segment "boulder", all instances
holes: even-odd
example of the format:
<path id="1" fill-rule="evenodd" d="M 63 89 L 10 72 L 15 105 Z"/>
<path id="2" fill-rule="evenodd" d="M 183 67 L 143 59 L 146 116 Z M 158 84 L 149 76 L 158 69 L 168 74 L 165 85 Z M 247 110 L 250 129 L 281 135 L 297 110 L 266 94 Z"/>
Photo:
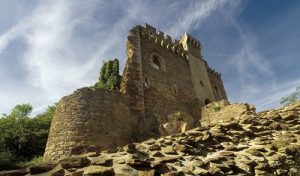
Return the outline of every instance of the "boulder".
<path id="1" fill-rule="evenodd" d="M 0 171 L 0 176 L 23 176 L 29 173 L 30 172 L 26 169 L 20 169 L 18 170 L 14 170 L 4 171 Z"/>
<path id="2" fill-rule="evenodd" d="M 110 167 L 96 166 L 90 166 L 86 168 L 85 167 L 83 174 L 83 176 L 114 176 L 115 174 L 114 169 Z"/>
<path id="3" fill-rule="evenodd" d="M 71 157 L 61 160 L 60 165 L 61 163 L 62 168 L 66 169 L 75 168 L 81 168 L 86 166 L 90 164 L 90 160 L 87 157 L 83 156 L 77 156 L 75 157 Z"/>
<path id="4" fill-rule="evenodd" d="M 33 174 L 38 174 L 47 172 L 52 169 L 57 165 L 57 163 L 53 163 L 49 162 L 51 163 L 44 163 L 32 166 L 31 168 L 30 166 L 30 173 Z"/>

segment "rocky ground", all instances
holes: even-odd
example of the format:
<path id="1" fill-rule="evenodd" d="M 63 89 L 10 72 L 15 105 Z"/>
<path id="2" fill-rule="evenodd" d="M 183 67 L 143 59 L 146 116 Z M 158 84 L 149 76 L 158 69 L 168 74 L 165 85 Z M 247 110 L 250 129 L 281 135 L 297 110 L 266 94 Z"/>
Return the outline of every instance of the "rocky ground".
<path id="1" fill-rule="evenodd" d="M 203 116 L 209 116 L 218 120 L 208 122 L 206 117 L 201 122 L 202 126 L 182 133 L 157 139 L 152 139 L 139 143 L 130 144 L 122 148 L 108 150 L 101 152 L 94 151 L 78 156 L 73 156 L 55 163 L 46 163 L 32 167 L 26 170 L 10 171 L 0 173 L 0 175 L 10 175 L 9 173 L 17 175 L 50 175 L 57 176 L 68 175 L 72 176 L 91 175 L 148 176 L 162 175 L 166 176 L 189 175 L 258 175 L 285 175 L 300 176 L 300 102 L 279 109 L 256 113 L 254 107 L 248 105 L 238 104 L 231 105 L 227 103 L 221 102 L 212 104 L 203 109 Z M 222 114 L 227 117 L 223 121 Z"/>

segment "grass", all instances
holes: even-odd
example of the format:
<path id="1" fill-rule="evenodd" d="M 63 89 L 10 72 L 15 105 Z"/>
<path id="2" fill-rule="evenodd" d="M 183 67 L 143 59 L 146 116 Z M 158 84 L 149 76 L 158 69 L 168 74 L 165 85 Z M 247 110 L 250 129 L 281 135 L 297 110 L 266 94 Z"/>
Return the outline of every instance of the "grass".
<path id="1" fill-rule="evenodd" d="M 38 156 L 31 159 L 32 160 L 25 161 L 13 162 L 8 160 L 6 161 L 0 161 L 0 170 L 11 170 L 24 168 L 32 166 L 37 164 L 42 163 L 43 159 L 43 157 L 42 156 Z"/>
<path id="2" fill-rule="evenodd" d="M 35 157 L 28 161 L 21 161 L 17 163 L 16 162 L 16 166 L 21 167 L 19 168 L 23 168 L 35 165 L 43 162 L 43 158 L 42 156 L 39 156 Z"/>

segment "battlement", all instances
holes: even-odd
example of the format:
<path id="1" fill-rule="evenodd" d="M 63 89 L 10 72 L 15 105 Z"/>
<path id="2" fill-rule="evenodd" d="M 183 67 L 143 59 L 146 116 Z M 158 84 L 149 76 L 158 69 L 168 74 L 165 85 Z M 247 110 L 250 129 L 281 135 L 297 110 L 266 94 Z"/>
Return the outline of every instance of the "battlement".
<path id="1" fill-rule="evenodd" d="M 183 58 L 186 59 L 188 58 L 187 51 L 185 51 L 179 40 L 174 39 L 168 35 L 165 35 L 164 32 L 160 31 L 146 23 L 145 26 L 138 25 L 131 30 L 137 29 L 140 33 L 143 38 L 146 38 L 154 42 L 161 47 L 165 48 L 166 49 L 170 52 Z"/>
<path id="2" fill-rule="evenodd" d="M 207 67 L 207 70 L 209 74 L 215 76 L 219 78 L 221 78 L 221 73 L 220 73 L 209 67 Z"/>
<path id="3" fill-rule="evenodd" d="M 184 41 L 181 39 L 186 38 L 188 44 L 192 45 L 193 46 L 198 49 L 201 49 L 202 47 L 202 46 L 199 40 L 196 39 L 186 32 L 185 32 L 183 36 L 179 38 L 180 43 Z"/>
<path id="4" fill-rule="evenodd" d="M 220 73 L 213 69 L 209 67 L 208 63 L 206 63 L 208 62 L 204 60 L 202 56 L 201 60 L 202 58 L 204 62 L 207 70 L 208 74 L 214 76 L 218 78 L 221 78 L 221 73 Z"/>

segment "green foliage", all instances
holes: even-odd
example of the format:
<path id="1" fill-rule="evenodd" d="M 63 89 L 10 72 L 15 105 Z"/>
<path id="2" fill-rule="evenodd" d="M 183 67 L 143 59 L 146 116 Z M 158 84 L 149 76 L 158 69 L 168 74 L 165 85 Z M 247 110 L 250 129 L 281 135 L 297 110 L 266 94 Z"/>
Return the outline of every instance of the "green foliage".
<path id="1" fill-rule="evenodd" d="M 176 120 L 178 121 L 182 120 L 182 116 L 181 112 L 176 112 L 173 114 Z"/>
<path id="2" fill-rule="evenodd" d="M 220 109 L 222 108 L 218 105 L 214 105 L 213 108 L 215 112 L 222 110 Z"/>
<path id="3" fill-rule="evenodd" d="M 7 149 L 3 144 L 0 144 L 1 145 L 0 148 L 1 148 L 0 151 L 0 170 L 3 169 L 13 169 L 16 167 L 13 167 L 13 161 L 15 160 L 15 156 L 8 150 Z"/>
<path id="4" fill-rule="evenodd" d="M 300 97 L 300 86 L 298 86 L 297 88 L 296 86 L 296 91 L 294 92 L 288 96 L 287 97 L 283 97 L 280 103 L 280 104 L 287 105 L 288 105 L 297 101 Z"/>
<path id="5" fill-rule="evenodd" d="M 41 156 L 37 156 L 33 157 L 31 160 L 25 161 L 21 161 L 17 163 L 15 163 L 15 166 L 19 168 L 23 168 L 35 165 L 43 162 L 43 157 Z"/>
<path id="6" fill-rule="evenodd" d="M 29 104 L 19 104 L 21 105 L 16 105 L 8 115 L 4 114 L 0 119 L 0 169 L 7 168 L 7 166 L 16 166 L 14 163 L 21 161 L 26 161 L 30 160 L 36 156 L 40 156 L 43 155 L 47 140 L 49 131 L 50 124 L 56 108 L 56 104 L 48 107 L 46 111 L 34 117 L 30 117 L 32 110 L 32 106 Z"/>
<path id="7" fill-rule="evenodd" d="M 115 60 L 110 60 L 106 62 L 104 62 L 102 67 L 100 71 L 99 82 L 98 81 L 95 85 L 95 88 L 99 90 L 104 89 L 110 89 L 108 90 L 116 89 L 120 89 L 120 82 L 121 78 L 119 75 L 119 63 L 118 59 L 113 59 Z"/>

